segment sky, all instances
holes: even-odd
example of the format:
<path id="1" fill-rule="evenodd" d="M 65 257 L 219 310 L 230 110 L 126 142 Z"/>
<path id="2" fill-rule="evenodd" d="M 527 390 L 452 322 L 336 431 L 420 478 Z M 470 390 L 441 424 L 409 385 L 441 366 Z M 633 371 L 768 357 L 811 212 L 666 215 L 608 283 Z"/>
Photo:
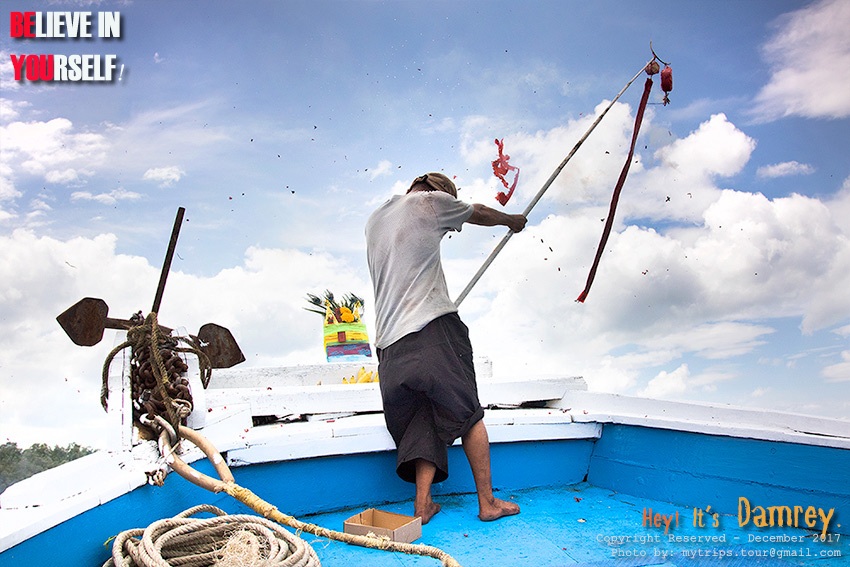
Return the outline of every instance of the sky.
<path id="1" fill-rule="evenodd" d="M 597 1 L 269 1 L 21 1 L 4 4 L 0 37 L 0 415 L 0 439 L 25 447 L 37 442 L 105 447 L 108 424 L 99 403 L 101 365 L 119 339 L 113 330 L 95 347 L 76 347 L 57 324 L 56 316 L 83 297 L 103 298 L 112 318 L 150 311 L 177 209 L 187 209 L 158 317 L 162 324 L 192 333 L 209 321 L 230 328 L 246 356 L 243 367 L 324 364 L 320 317 L 305 310 L 307 293 L 354 293 L 366 299 L 366 321 L 374 333 L 372 290 L 365 259 L 364 225 L 371 211 L 422 173 L 438 170 L 455 179 L 462 200 L 520 213 L 601 112 L 655 53 L 673 68 L 674 88 L 665 107 L 657 76 L 609 239 L 587 302 L 577 303 L 603 229 L 613 188 L 627 155 L 645 75 L 637 79 L 582 145 L 531 213 L 526 231 L 513 237 L 460 307 L 477 356 L 491 359 L 495 377 L 583 376 L 592 391 L 774 410 L 850 419 L 850 39 L 850 3 L 841 0 Z M 120 13 L 119 38 L 13 38 L 11 11 Z M 112 81 L 15 81 L 14 60 L 24 54 L 117 56 Z M 444 240 L 442 249 L 449 290 L 457 297 L 506 230 L 468 225 Z M 504 208 L 494 198 L 502 187 L 491 171 L 498 137 L 521 173 L 515 194 Z"/>

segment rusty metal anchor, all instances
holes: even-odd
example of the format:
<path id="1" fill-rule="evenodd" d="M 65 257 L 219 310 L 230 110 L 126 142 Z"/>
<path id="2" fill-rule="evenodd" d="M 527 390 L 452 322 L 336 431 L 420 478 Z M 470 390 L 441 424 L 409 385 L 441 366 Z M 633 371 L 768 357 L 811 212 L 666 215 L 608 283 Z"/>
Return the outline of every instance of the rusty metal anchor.
<path id="1" fill-rule="evenodd" d="M 127 330 L 140 323 L 131 320 L 108 318 L 108 306 L 103 299 L 87 297 L 76 303 L 58 316 L 57 321 L 72 341 L 79 346 L 94 346 L 102 340 L 105 329 Z M 209 357 L 212 368 L 228 368 L 244 361 L 245 357 L 232 334 L 227 328 L 213 323 L 207 323 L 201 327 L 196 337 L 200 349 Z M 185 209 L 180 206 L 174 224 L 152 310 L 158 312 Z M 170 334 L 172 329 L 159 325 L 160 330 L 165 334 Z"/>
<path id="2" fill-rule="evenodd" d="M 230 331 L 225 327 L 212 323 L 205 323 L 199 330 L 197 336 L 199 340 L 201 350 L 207 355 L 211 362 L 212 368 L 228 368 L 245 361 L 244 355 Z"/>
<path id="3" fill-rule="evenodd" d="M 126 330 L 137 324 L 130 320 L 112 318 L 108 317 L 108 306 L 103 299 L 86 297 L 73 305 L 57 317 L 59 324 L 74 343 L 81 346 L 94 346 L 102 340 L 105 329 Z M 160 330 L 166 334 L 170 333 L 171 329 L 160 326 Z"/>

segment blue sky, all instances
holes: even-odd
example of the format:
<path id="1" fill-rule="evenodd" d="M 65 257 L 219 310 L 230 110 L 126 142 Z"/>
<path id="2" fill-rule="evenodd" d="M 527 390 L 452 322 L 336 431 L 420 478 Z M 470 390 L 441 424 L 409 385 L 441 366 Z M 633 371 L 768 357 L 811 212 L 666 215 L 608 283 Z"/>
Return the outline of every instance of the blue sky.
<path id="1" fill-rule="evenodd" d="M 850 39 L 850 6 L 840 1 L 665 2 L 443 2 L 313 1 L 177 2 L 18 2 L 4 7 L 0 52 L 0 333 L 0 437 L 25 445 L 37 441 L 104 445 L 99 404 L 100 365 L 115 341 L 110 332 L 95 348 L 74 347 L 55 322 L 55 316 L 84 296 L 102 297 L 115 318 L 150 308 L 176 208 L 187 210 L 160 314 L 161 322 L 193 331 L 210 320 L 232 329 L 252 366 L 323 362 L 319 318 L 303 310 L 305 293 L 354 292 L 371 299 L 362 228 L 372 209 L 428 170 L 456 176 L 461 198 L 497 207 L 498 182 L 489 169 L 498 136 L 522 176 L 507 211 L 520 212 L 605 106 L 651 56 L 649 42 L 674 71 L 672 104 L 663 107 L 657 79 L 612 234 L 587 303 L 575 303 L 593 259 L 613 186 L 625 158 L 643 78 L 636 81 L 588 139 L 530 216 L 528 229 L 512 240 L 461 307 L 478 355 L 492 359 L 496 376 L 583 375 L 592 390 L 850 417 L 850 159 Z M 118 54 L 122 80 L 104 84 L 37 84 L 13 81 L 11 54 Z M 120 11 L 121 39 L 11 39 L 8 26 L 10 11 Z M 470 226 L 443 243 L 451 292 L 458 294 L 503 233 Z"/>

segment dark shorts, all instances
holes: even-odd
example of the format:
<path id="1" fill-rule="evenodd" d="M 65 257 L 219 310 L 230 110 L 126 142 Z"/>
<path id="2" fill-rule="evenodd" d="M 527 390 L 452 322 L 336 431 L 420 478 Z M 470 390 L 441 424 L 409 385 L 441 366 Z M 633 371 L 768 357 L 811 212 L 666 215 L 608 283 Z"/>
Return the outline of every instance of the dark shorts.
<path id="1" fill-rule="evenodd" d="M 447 448 L 483 417 L 484 413 L 479 401 L 468 329 L 455 312 L 435 319 L 420 331 L 406 336 L 384 349 L 378 349 L 380 386 L 386 423 L 398 449 L 397 474 L 404 480 L 415 483 L 415 460 L 421 458 L 434 463 L 437 467 L 434 482 L 441 482 L 448 477 Z"/>

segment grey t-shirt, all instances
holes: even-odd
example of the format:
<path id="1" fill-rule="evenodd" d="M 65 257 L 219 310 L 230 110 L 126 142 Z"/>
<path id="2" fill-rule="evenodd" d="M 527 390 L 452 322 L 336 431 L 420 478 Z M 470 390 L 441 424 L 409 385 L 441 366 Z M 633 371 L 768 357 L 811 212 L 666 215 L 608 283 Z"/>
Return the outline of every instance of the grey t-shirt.
<path id="1" fill-rule="evenodd" d="M 449 230 L 459 231 L 473 213 L 473 206 L 442 192 L 432 191 L 395 195 L 376 210 L 370 217 L 366 225 L 367 259 L 375 294 L 377 326 L 375 344 L 376 348 L 386 348 L 407 334 L 419 331 L 436 318 L 458 310 L 449 297 L 440 257 L 440 241 Z"/>

